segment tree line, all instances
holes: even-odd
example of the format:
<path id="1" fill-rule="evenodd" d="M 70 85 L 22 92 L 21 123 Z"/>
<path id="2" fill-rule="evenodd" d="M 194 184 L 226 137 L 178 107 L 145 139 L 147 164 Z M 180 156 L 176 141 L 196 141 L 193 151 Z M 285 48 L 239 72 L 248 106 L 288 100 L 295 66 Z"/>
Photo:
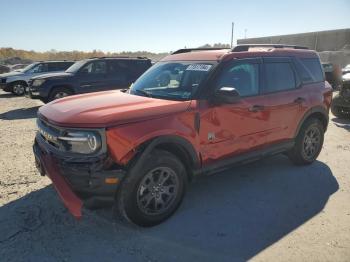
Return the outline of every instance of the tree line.
<path id="1" fill-rule="evenodd" d="M 97 57 L 123 56 L 134 57 L 147 57 L 153 60 L 157 61 L 170 53 L 154 53 L 145 51 L 129 52 L 118 52 L 120 53 L 112 52 L 105 52 L 98 50 L 94 50 L 90 52 L 76 51 L 60 51 L 52 50 L 44 52 L 31 51 L 9 48 L 0 48 L 0 60 L 5 61 L 7 60 L 12 61 L 11 58 L 20 58 L 14 60 L 17 61 L 20 59 L 26 61 L 38 61 L 61 60 L 80 60 L 88 58 Z"/>
<path id="2" fill-rule="evenodd" d="M 0 63 L 4 64 L 8 64 L 21 63 L 22 60 L 24 64 L 25 63 L 29 63 L 32 61 L 38 61 L 61 60 L 80 60 L 88 58 L 97 57 L 121 56 L 136 57 L 147 57 L 155 61 L 158 61 L 170 53 L 154 53 L 146 51 L 141 51 L 133 52 L 129 51 L 123 52 L 105 52 L 98 50 L 94 50 L 90 52 L 78 51 L 58 51 L 53 49 L 49 51 L 41 52 L 24 50 L 11 48 L 0 48 Z M 213 45 L 207 44 L 199 47 L 214 47 L 216 48 L 221 47 L 230 48 L 229 44 L 214 43 Z"/>

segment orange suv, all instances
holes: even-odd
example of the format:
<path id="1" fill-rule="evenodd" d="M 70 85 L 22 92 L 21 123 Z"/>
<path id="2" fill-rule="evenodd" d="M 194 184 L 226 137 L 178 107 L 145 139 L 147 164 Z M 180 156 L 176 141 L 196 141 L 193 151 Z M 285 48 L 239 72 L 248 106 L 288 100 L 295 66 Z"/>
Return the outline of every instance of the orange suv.
<path id="1" fill-rule="evenodd" d="M 181 49 L 166 57 L 148 70 L 128 90 L 100 92 L 73 96 L 53 101 L 39 109 L 37 122 L 38 130 L 33 147 L 37 166 L 42 175 L 48 175 L 62 200 L 71 213 L 79 219 L 82 215 L 82 207 L 92 208 L 107 203 L 113 204 L 119 216 L 141 226 L 152 226 L 160 223 L 173 214 L 182 201 L 188 183 L 197 174 L 212 173 L 242 163 L 279 153 L 285 153 L 293 163 L 300 165 L 312 163 L 320 153 L 328 123 L 328 114 L 332 97 L 331 86 L 326 82 L 317 52 L 302 47 L 281 45 L 240 45 L 230 49 Z"/>

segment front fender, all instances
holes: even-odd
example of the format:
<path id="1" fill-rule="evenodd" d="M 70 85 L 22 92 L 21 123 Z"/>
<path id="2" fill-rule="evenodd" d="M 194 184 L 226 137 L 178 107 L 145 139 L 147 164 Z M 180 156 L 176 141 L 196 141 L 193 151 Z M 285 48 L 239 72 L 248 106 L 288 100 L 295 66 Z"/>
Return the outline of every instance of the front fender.
<path id="1" fill-rule="evenodd" d="M 125 165 L 133 158 L 143 145 L 151 145 L 150 150 L 160 143 L 163 143 L 171 141 L 182 145 L 189 150 L 190 154 L 195 155 L 198 159 L 198 141 L 197 134 L 194 128 L 194 113 L 188 111 L 180 114 L 173 115 L 155 119 L 117 126 L 118 127 L 107 128 L 106 133 L 108 150 L 110 155 L 118 164 Z"/>

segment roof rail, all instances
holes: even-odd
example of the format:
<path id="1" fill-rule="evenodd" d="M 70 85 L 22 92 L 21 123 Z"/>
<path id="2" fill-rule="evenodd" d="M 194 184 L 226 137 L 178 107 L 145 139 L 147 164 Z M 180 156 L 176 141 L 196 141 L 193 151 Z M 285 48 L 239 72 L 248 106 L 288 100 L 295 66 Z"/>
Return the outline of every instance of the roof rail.
<path id="1" fill-rule="evenodd" d="M 228 49 L 230 48 L 226 48 L 222 47 L 224 48 L 188 48 L 180 49 L 171 53 L 171 55 L 183 53 L 186 53 L 196 51 L 201 51 L 218 50 Z"/>
<path id="2" fill-rule="evenodd" d="M 307 47 L 294 45 L 276 44 L 241 44 L 243 45 L 238 45 L 233 48 L 232 51 L 235 52 L 240 52 L 249 51 L 249 48 L 256 47 L 263 47 L 280 48 L 284 48 L 301 49 L 310 49 Z"/>
<path id="3" fill-rule="evenodd" d="M 87 59 L 99 59 L 114 58 L 130 58 L 127 56 L 103 56 L 99 57 L 91 57 Z"/>
<path id="4" fill-rule="evenodd" d="M 138 59 L 150 59 L 146 57 L 137 56 L 139 57 L 127 56 L 104 56 L 100 57 L 91 57 L 87 59 L 104 59 L 113 58 L 111 59 L 116 58 L 123 58 Z"/>

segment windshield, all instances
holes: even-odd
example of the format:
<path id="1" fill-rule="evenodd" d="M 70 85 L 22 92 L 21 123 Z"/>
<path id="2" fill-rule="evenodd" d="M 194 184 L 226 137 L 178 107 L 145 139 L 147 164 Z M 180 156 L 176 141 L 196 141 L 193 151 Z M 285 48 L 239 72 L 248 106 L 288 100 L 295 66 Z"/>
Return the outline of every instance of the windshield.
<path id="1" fill-rule="evenodd" d="M 170 62 L 160 62 L 154 65 L 139 78 L 132 86 L 130 90 L 130 94 L 140 95 L 164 99 L 175 100 L 190 100 L 195 92 L 196 92 L 199 86 L 208 75 L 214 65 L 206 62 L 193 62 L 185 61 L 187 62 L 172 61 Z"/>
<path id="2" fill-rule="evenodd" d="M 26 72 L 33 68 L 34 66 L 38 64 L 39 63 L 33 63 L 27 66 L 22 69 L 15 70 L 15 71 L 22 72 Z"/>
<path id="3" fill-rule="evenodd" d="M 68 68 L 65 72 L 71 73 L 75 73 L 88 61 L 86 60 L 80 60 L 82 61 L 78 61 L 76 62 Z"/>

